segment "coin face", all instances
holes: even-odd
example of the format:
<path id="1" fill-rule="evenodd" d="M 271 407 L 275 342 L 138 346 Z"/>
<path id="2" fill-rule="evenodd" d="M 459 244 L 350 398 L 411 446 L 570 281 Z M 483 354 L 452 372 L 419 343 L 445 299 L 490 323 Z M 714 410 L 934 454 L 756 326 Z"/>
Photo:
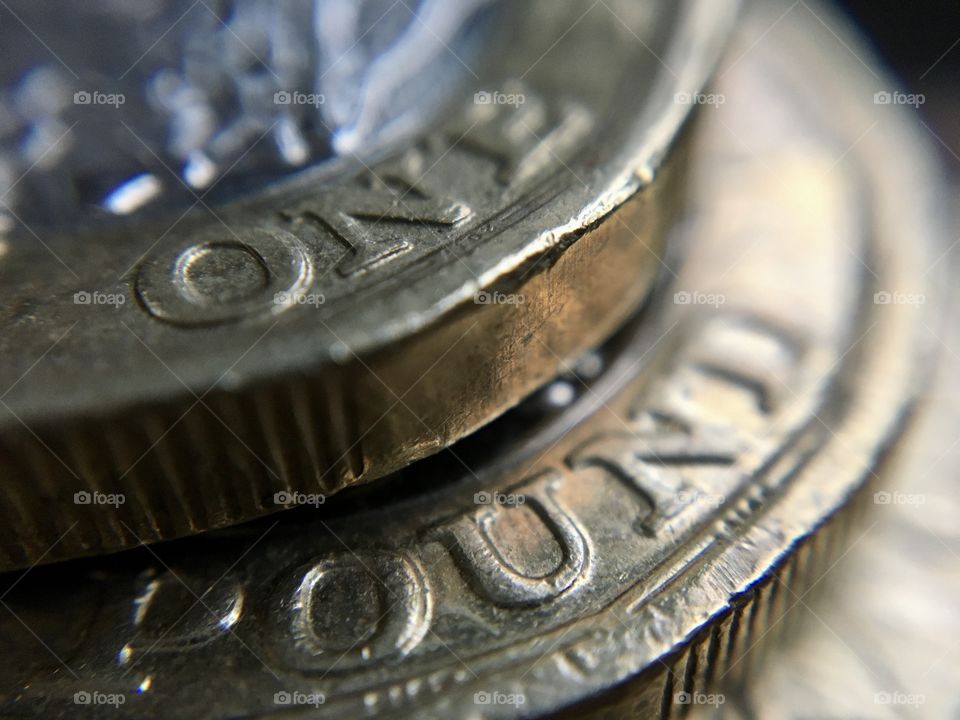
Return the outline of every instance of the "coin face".
<path id="1" fill-rule="evenodd" d="M 801 14 L 783 20 L 777 46 L 759 44 L 773 6 L 748 23 L 715 90 L 716 103 L 703 109 L 685 263 L 652 312 L 629 325 L 587 363 L 589 381 L 545 388 L 521 423 L 509 415 L 444 453 L 391 478 L 273 522 L 264 521 L 115 558 L 33 570 L 6 595 L 3 636 L 11 638 L 2 683 L 13 708 L 47 717 L 69 716 L 81 702 L 118 717 L 155 713 L 213 717 L 256 716 L 523 717 L 567 711 L 571 716 L 678 716 L 716 681 L 750 666 L 751 649 L 839 545 L 847 506 L 880 454 L 894 441 L 922 374 L 922 310 L 905 302 L 886 302 L 884 293 L 924 293 L 924 254 L 940 240 L 924 192 L 934 182 L 908 122 L 895 110 L 859 144 L 860 124 L 875 122 L 873 104 L 857 99 L 866 73 L 840 47 L 819 40 L 836 32 Z M 24 627 L 55 644 L 49 654 Z"/>
<path id="2" fill-rule="evenodd" d="M 370 480 L 447 446 L 492 419 L 556 374 L 562 363 L 599 343 L 637 309 L 664 266 L 664 231 L 682 186 L 681 130 L 730 26 L 734 2 L 676 5 L 618 3 L 586 11 L 582 3 L 527 2 L 512 27 L 518 41 L 477 70 L 478 82 L 452 98 L 446 120 L 401 151 L 373 159 L 351 155 L 230 206 L 185 215 L 169 225 L 125 224 L 92 237 L 60 236 L 9 245 L 0 269 L 7 294 L 0 351 L 4 354 L 1 464 L 16 485 L 0 504 L 0 557 L 5 568 L 183 535 L 278 510 L 277 493 L 331 494 L 348 485 Z M 109 520 L 84 499 L 103 496 L 116 511 Z M 45 510 L 51 501 L 63 510 L 54 517 Z"/>
<path id="3" fill-rule="evenodd" d="M 52 14 L 48 6 L 14 0 L 3 6 L 4 61 L 0 74 L 0 228 L 14 227 L 43 236 L 56 227 L 70 231 L 77 223 L 101 228 L 114 217 L 186 211 L 198 193 L 212 206 L 331 156 L 355 152 L 362 157 L 427 125 L 447 92 L 491 39 L 491 24 L 511 21 L 504 4 L 488 0 L 414 0 L 409 7 L 381 0 L 299 2 L 279 5 L 262 0 L 140 3 L 63 6 Z"/>

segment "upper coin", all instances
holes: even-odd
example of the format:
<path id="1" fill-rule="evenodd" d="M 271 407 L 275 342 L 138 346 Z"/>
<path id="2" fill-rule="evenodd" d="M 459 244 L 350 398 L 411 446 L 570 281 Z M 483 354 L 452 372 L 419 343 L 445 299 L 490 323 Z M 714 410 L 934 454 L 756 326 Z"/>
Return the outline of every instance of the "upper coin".
<path id="1" fill-rule="evenodd" d="M 481 58 L 479 37 L 490 36 L 492 24 L 508 17 L 502 0 L 297 0 L 278 5 L 267 0 L 175 0 L 75 4 L 58 9 L 24 0 L 11 0 L 1 10 L 5 57 L 0 77 L 0 227 L 44 230 L 108 221 L 112 216 L 185 211 L 201 191 L 208 206 L 248 193 L 305 166 L 354 152 L 369 156 L 373 147 L 412 133 L 431 122 L 444 98 Z"/>
<path id="2" fill-rule="evenodd" d="M 0 316 L 0 467 L 8 483 L 0 509 L 0 550 L 7 564 L 33 562 L 60 536 L 59 556 L 113 549 L 223 525 L 276 509 L 276 494 L 325 493 L 384 474 L 448 445 L 501 413 L 561 369 L 565 360 L 598 343 L 640 305 L 659 269 L 669 273 L 662 249 L 665 226 L 680 191 L 677 140 L 730 27 L 735 3 L 704 0 L 679 4 L 534 2 L 510 8 L 466 74 L 471 81 L 450 87 L 443 112 L 412 139 L 365 145 L 363 152 L 347 152 L 226 205 L 211 205 L 199 193 L 191 209 L 170 217 L 123 220 L 70 234 L 16 232 L 4 241 L 0 277 L 6 294 Z M 443 62 L 466 64 L 451 45 Z M 115 512 L 96 507 L 98 499 L 113 497 Z M 347 132 L 344 149 L 360 136 Z"/>

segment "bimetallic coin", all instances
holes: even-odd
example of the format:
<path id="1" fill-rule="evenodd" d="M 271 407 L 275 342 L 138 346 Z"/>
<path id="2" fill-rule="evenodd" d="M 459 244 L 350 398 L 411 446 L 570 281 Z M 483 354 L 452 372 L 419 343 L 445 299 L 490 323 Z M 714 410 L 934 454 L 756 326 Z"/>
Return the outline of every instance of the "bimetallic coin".
<path id="1" fill-rule="evenodd" d="M 511 27 L 512 49 L 491 59 L 479 82 L 453 101 L 447 121 L 410 146 L 376 161 L 350 157 L 306 173 L 210 217 L 183 217 L 171 226 L 126 225 L 85 239 L 73 236 L 10 244 L 0 267 L 7 300 L 3 317 L 0 428 L 0 468 L 9 481 L 0 504 L 0 566 L 9 567 L 114 549 L 221 526 L 276 510 L 297 493 L 326 495 L 395 470 L 477 429 L 557 374 L 562 364 L 607 338 L 641 304 L 664 265 L 664 234 L 682 186 L 682 129 L 731 25 L 735 3 L 699 0 L 680 4 L 527 2 Z M 101 497 L 116 509 L 108 515 L 95 506 Z"/>
<path id="2" fill-rule="evenodd" d="M 749 19 L 716 92 L 726 100 L 705 110 L 685 266 L 658 306 L 579 368 L 587 387 L 548 386 L 534 404 L 544 416 L 515 423 L 510 414 L 447 451 L 376 485 L 354 489 L 320 507 L 122 556 L 30 571 L 6 595 L 2 634 L 12 647 L 0 658 L 7 707 L 24 715 L 71 716 L 87 697 L 110 698 L 99 707 L 102 716 L 329 717 L 679 717 L 716 682 L 749 669 L 755 644 L 842 548 L 850 510 L 875 462 L 895 442 L 924 373 L 923 310 L 906 303 L 884 302 L 884 292 L 926 293 L 926 255 L 941 241 L 926 190 L 937 183 L 904 110 L 889 108 L 878 121 L 867 74 L 847 53 L 854 41 L 800 13 L 782 17 L 774 45 L 757 42 L 785 8 L 771 5 Z"/>

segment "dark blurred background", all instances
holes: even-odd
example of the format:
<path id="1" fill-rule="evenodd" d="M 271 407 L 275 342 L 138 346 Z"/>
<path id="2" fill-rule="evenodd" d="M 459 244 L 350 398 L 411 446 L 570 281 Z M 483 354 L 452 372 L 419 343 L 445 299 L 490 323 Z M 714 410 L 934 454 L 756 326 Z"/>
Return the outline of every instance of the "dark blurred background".
<path id="1" fill-rule="evenodd" d="M 878 53 L 901 81 L 905 91 L 925 94 L 926 102 L 920 109 L 926 123 L 936 136 L 933 140 L 951 171 L 955 181 L 960 179 L 960 0 L 834 0 L 842 8 L 870 39 Z"/>

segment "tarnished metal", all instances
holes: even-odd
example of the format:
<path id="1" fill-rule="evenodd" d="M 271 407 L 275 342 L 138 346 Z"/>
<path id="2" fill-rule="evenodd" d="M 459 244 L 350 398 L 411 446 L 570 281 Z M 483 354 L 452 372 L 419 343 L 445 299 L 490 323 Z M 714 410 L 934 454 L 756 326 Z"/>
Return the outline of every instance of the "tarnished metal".
<path id="1" fill-rule="evenodd" d="M 0 635 L 8 639 L 0 679 L 7 709 L 25 716 L 74 717 L 80 703 L 104 717 L 176 716 L 181 717 L 679 717 L 697 703 L 719 705 L 718 683 L 750 676 L 759 642 L 844 548 L 853 511 L 870 497 L 872 470 L 898 438 L 930 359 L 924 299 L 935 299 L 927 270 L 942 239 L 930 190 L 938 180 L 903 108 L 876 109 L 865 71 L 846 54 L 853 40 L 801 13 L 779 24 L 776 45 L 759 42 L 786 6 L 772 5 L 752 14 L 703 114 L 702 137 L 694 149 L 693 200 L 678 243 L 687 248 L 684 264 L 651 305 L 577 371 L 445 453 L 314 508 L 124 555 L 43 568 L 9 580 Z"/>
<path id="2" fill-rule="evenodd" d="M 514 49 L 491 60 L 478 84 L 454 99 L 447 121 L 401 152 L 375 162 L 352 157 L 305 174 L 205 218 L 184 217 L 172 227 L 130 223 L 83 238 L 75 235 L 8 244 L 0 269 L 6 300 L 0 317 L 3 401 L 0 411 L 0 469 L 7 482 L 0 504 L 0 566 L 9 568 L 180 536 L 276 511 L 295 493 L 326 494 L 385 474 L 447 446 L 492 419 L 555 375 L 562 364 L 605 339 L 641 304 L 664 261 L 664 234 L 676 200 L 682 195 L 680 138 L 687 117 L 730 27 L 735 3 L 712 0 L 670 4 L 621 2 L 591 9 L 583 3 L 530 2 L 511 28 Z M 83 499 L 103 497 L 114 509 L 108 514 Z"/>

